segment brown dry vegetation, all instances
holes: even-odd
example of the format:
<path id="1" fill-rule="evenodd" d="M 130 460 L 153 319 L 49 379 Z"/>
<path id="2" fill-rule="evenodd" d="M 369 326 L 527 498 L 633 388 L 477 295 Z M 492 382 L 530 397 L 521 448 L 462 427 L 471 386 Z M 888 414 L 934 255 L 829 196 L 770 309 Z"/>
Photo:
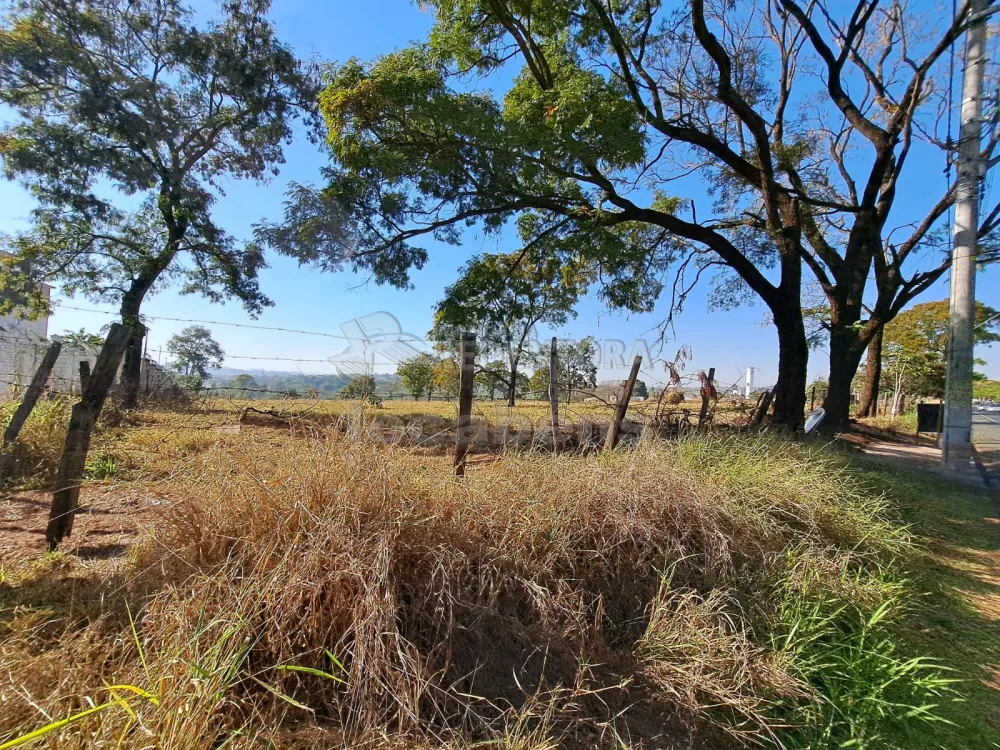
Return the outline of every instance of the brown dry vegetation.
<path id="1" fill-rule="evenodd" d="M 886 747 L 953 697 L 936 667 L 912 662 L 894 635 L 909 591 L 900 574 L 911 544 L 885 502 L 836 454 L 763 436 L 690 437 L 678 443 L 646 441 L 613 455 L 506 453 L 472 467 L 465 482 L 454 481 L 446 457 L 348 438 L 337 431 L 261 419 L 238 434 L 212 432 L 213 413 L 137 414 L 128 425 L 103 429 L 90 470 L 105 482 L 85 488 L 84 503 L 119 492 L 138 499 L 136 543 L 99 565 L 68 552 L 5 560 L 0 585 L 0 743 L 96 706 L 108 706 L 48 733 L 40 742 L 53 747 L 403 747 L 608 748 L 730 747 L 748 742 L 793 747 L 831 747 L 853 740 L 861 747 Z"/>

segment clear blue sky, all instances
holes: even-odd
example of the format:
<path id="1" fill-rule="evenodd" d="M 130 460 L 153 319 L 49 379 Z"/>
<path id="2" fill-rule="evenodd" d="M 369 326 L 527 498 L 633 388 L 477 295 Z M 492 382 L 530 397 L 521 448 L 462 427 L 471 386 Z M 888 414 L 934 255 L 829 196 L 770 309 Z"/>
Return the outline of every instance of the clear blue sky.
<path id="1" fill-rule="evenodd" d="M 350 273 L 322 274 L 279 257 L 270 258 L 271 267 L 261 274 L 261 287 L 276 302 L 255 323 L 262 325 L 340 333 L 340 324 L 383 309 L 397 316 L 406 332 L 422 337 L 430 326 L 433 307 L 464 261 L 475 252 L 517 249 L 509 235 L 500 241 L 469 232 L 463 247 L 431 246 L 431 259 L 423 270 L 413 275 L 414 290 L 403 291 L 363 284 L 364 279 Z M 425 37 L 433 18 L 408 0 L 375 0 L 321 4 L 299 0 L 276 0 L 273 15 L 281 37 L 301 56 L 343 61 L 351 57 L 371 58 Z M 724 312 L 708 310 L 705 288 L 693 294 L 675 328 L 676 339 L 663 349 L 669 359 L 680 344 L 691 346 L 695 360 L 687 365 L 689 371 L 715 366 L 721 382 L 734 382 L 748 365 L 759 368 L 758 385 L 775 381 L 777 346 L 774 329 L 764 323 L 766 309 L 761 305 Z M 267 186 L 235 183 L 219 201 L 214 214 L 222 225 L 238 236 L 247 237 L 252 223 L 280 215 L 284 186 L 290 181 L 317 182 L 326 155 L 302 138 L 286 150 L 287 162 L 278 178 Z M 229 355 L 322 359 L 338 353 L 344 344 L 334 339 L 223 326 L 208 326 Z M 625 341 L 627 349 L 663 319 L 667 302 L 651 314 L 630 316 L 606 311 L 598 300 L 588 299 L 579 308 L 579 318 L 557 333 L 575 338 L 587 335 Z M 254 324 L 237 304 L 216 305 L 194 296 L 180 296 L 168 290 L 147 300 L 143 310 L 149 315 Z M 940 193 L 943 180 L 941 157 L 927 158 L 917 155 L 918 164 L 910 164 L 910 181 L 901 186 L 898 205 L 919 207 Z M 32 201 L 16 184 L 0 181 L 0 230 L 12 232 L 24 227 Z M 50 334 L 83 327 L 95 331 L 110 320 L 110 316 L 58 309 L 50 321 Z M 334 372 L 330 364 L 228 359 L 229 367 Z M 1000 308 L 1000 268 L 980 274 L 977 298 Z M 185 323 L 151 320 L 149 346 L 152 355 Z M 1000 379 L 1000 346 L 976 352 L 988 362 L 986 373 Z M 810 378 L 827 372 L 826 353 L 817 350 L 810 359 Z M 922 300 L 947 297 L 947 278 Z M 79 297 L 66 303 L 84 308 L 95 306 Z M 664 377 L 660 367 L 645 375 L 651 382 Z M 625 373 L 601 371 L 600 378 L 625 377 Z"/>

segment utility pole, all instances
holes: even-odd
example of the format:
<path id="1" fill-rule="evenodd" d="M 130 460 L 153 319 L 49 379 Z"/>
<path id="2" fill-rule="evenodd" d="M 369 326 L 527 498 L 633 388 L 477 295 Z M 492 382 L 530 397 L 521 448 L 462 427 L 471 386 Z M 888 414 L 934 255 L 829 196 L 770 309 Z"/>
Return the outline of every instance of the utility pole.
<path id="1" fill-rule="evenodd" d="M 948 356 L 943 425 L 941 442 L 943 462 L 950 467 L 961 470 L 968 470 L 972 456 L 972 392 L 977 238 L 981 173 L 981 119 L 987 25 L 988 8 L 992 0 L 972 0 L 967 34 L 962 92 L 960 133 L 958 149 L 956 195 L 953 236 Z"/>

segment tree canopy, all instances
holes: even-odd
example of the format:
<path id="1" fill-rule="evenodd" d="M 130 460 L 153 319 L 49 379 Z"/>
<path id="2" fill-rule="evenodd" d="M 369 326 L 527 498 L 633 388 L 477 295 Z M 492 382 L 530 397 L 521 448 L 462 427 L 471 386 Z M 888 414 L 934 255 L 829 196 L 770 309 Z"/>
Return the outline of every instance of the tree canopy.
<path id="1" fill-rule="evenodd" d="M 456 354 L 461 333 L 465 331 L 477 331 L 477 350 L 483 359 L 499 355 L 506 359 L 506 372 L 493 371 L 507 389 L 509 405 L 513 406 L 518 385 L 519 369 L 526 359 L 526 350 L 539 322 L 559 327 L 575 316 L 574 306 L 590 284 L 591 277 L 586 268 L 573 263 L 561 263 L 556 257 L 541 255 L 537 249 L 527 248 L 517 253 L 477 255 L 466 264 L 459 279 L 446 289 L 444 298 L 437 307 L 434 327 L 428 335 Z"/>
<path id="2" fill-rule="evenodd" d="M 780 338 L 777 420 L 795 424 L 803 414 L 808 346 L 800 302 L 803 263 L 816 278 L 829 306 L 832 424 L 846 418 L 850 381 L 868 339 L 911 300 L 941 276 L 947 265 L 938 229 L 955 193 L 946 189 L 897 223 L 893 209 L 915 142 L 948 152 L 942 126 L 943 91 L 933 83 L 968 18 L 968 2 L 947 22 L 926 23 L 899 2 L 883 6 L 862 0 L 845 7 L 792 0 L 716 3 L 692 0 L 685 10 L 639 0 L 608 4 L 592 0 L 561 0 L 543 3 L 514 0 L 427 0 L 436 20 L 427 42 L 366 62 L 352 60 L 334 69 L 320 100 L 333 159 L 323 191 L 292 194 L 291 219 L 348 215 L 362 259 L 383 258 L 385 279 L 406 280 L 406 268 L 424 263 L 427 237 L 456 244 L 470 223 L 494 233 L 513 221 L 523 243 L 546 241 L 549 253 L 595 267 L 601 293 L 610 305 L 647 311 L 665 289 L 667 268 L 676 265 L 670 300 L 676 308 L 703 274 L 716 274 L 717 300 L 730 304 L 754 295 L 768 305 Z M 696 206 L 679 192 L 682 179 L 695 173 L 711 192 L 709 205 Z M 317 248 L 312 232 L 289 229 L 307 256 Z M 499 96 L 489 93 L 511 68 L 519 71 Z M 989 211 L 981 233 L 987 237 L 996 225 L 997 212 Z"/>
<path id="3" fill-rule="evenodd" d="M 884 387 L 916 396 L 932 396 L 942 394 L 945 387 L 949 316 L 949 299 L 918 304 L 901 313 L 885 327 L 883 338 L 881 380 Z M 978 301 L 975 307 L 974 341 L 978 345 L 988 345 L 1000 341 L 1000 312 Z"/>
<path id="4" fill-rule="evenodd" d="M 167 341 L 167 349 L 173 358 L 173 366 L 181 375 L 196 378 L 199 386 L 210 376 L 207 370 L 220 368 L 224 360 L 224 352 L 219 344 L 213 338 L 210 331 L 202 326 L 196 325 L 187 327 Z"/>
<path id="5" fill-rule="evenodd" d="M 397 373 L 400 377 L 405 387 L 415 400 L 419 400 L 425 393 L 430 400 L 434 384 L 434 368 L 436 364 L 436 358 L 427 353 L 423 353 L 402 362 L 397 366 Z"/>
<path id="6" fill-rule="evenodd" d="M 264 262 L 260 246 L 240 243 L 213 220 L 211 209 L 226 179 L 268 180 L 283 160 L 283 145 L 291 139 L 294 117 L 312 111 L 316 87 L 290 50 L 279 41 L 267 16 L 268 0 L 230 0 L 220 5 L 218 20 L 198 26 L 193 12 L 175 0 L 25 0 L 13 4 L 0 31 L 0 100 L 17 115 L 0 133 L 4 174 L 23 183 L 37 199 L 31 230 L 10 240 L 0 274 L 7 287 L 27 288 L 15 277 L 29 275 L 61 286 L 64 292 L 120 305 L 123 321 L 143 337 L 139 308 L 148 293 L 176 282 L 183 293 L 200 293 L 215 301 L 234 296 L 253 314 L 270 303 L 256 281 Z M 124 370 L 137 378 L 138 356 Z"/>

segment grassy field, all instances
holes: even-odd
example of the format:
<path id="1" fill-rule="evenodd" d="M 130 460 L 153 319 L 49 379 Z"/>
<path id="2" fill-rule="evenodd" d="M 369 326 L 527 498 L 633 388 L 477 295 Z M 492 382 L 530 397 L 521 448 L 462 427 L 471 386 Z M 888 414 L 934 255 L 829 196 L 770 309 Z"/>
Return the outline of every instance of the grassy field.
<path id="1" fill-rule="evenodd" d="M 49 481 L 65 422 L 65 404 L 45 402 L 16 449 L 18 484 L 0 504 L 0 747 L 40 731 L 33 747 L 286 748 L 731 748 L 748 744 L 792 748 L 1000 748 L 1000 529 L 995 497 L 878 466 L 836 447 L 750 434 L 690 435 L 675 443 L 649 439 L 611 455 L 512 450 L 476 457 L 464 482 L 455 481 L 443 452 L 376 443 L 334 428 L 351 403 L 226 402 L 107 416 L 95 443 L 74 534 L 59 553 L 44 554 L 42 539 Z M 422 413 L 424 404 L 387 402 L 383 411 L 403 418 Z M 528 418 L 547 415 L 547 403 L 517 407 Z M 483 416 L 495 425 L 511 415 L 497 410 Z M 447 421 L 450 403 L 430 402 Z M 586 404 L 596 418 L 608 407 Z"/>

